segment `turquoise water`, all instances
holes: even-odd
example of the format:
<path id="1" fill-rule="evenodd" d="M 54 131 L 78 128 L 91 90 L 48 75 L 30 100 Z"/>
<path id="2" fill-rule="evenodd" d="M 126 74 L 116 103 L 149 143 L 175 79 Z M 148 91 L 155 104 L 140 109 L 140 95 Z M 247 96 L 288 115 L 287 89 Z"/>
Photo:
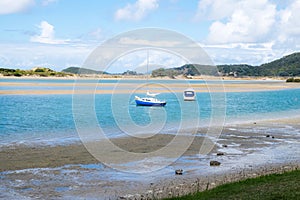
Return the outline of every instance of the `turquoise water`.
<path id="1" fill-rule="evenodd" d="M 226 108 L 226 123 L 241 123 L 248 120 L 259 120 L 273 118 L 289 117 L 291 115 L 295 115 L 300 114 L 300 89 L 289 89 L 285 90 L 256 92 L 234 92 L 226 94 L 226 100 L 220 105 L 211 105 L 211 95 L 208 93 L 197 93 L 197 102 L 184 102 L 182 98 L 181 94 L 161 94 L 158 98 L 167 100 L 167 106 L 163 108 L 137 107 L 134 102 L 133 94 L 127 102 L 125 94 L 118 94 L 113 97 L 118 100 L 112 103 L 112 96 L 108 94 L 95 95 L 95 112 L 100 126 L 110 138 L 111 137 L 122 135 L 122 126 L 130 125 L 129 121 L 140 126 L 146 126 L 152 123 L 159 123 L 163 121 L 163 127 L 161 132 L 171 132 L 177 129 L 181 120 L 193 120 L 195 116 L 192 112 L 199 107 L 200 111 L 196 113 L 201 121 L 209 121 L 213 107 L 222 107 Z M 0 145 L 6 145 L 24 143 L 29 144 L 42 143 L 53 144 L 73 142 L 79 140 L 76 130 L 73 118 L 72 105 L 72 95 L 0 95 L 0 114 L 1 118 L 0 125 Z M 116 121 L 116 115 L 120 115 L 125 112 L 130 118 L 120 117 Z M 68 82 L 74 80 L 62 80 Z M 117 108 L 113 113 L 113 107 Z M 155 117 L 151 119 L 151 115 Z"/>

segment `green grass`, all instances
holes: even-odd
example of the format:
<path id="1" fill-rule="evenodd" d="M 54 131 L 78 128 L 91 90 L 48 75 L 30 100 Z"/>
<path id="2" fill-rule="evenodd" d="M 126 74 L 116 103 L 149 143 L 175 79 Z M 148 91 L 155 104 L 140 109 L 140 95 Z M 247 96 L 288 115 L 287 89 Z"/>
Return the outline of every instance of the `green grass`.
<path id="1" fill-rule="evenodd" d="M 244 199 L 250 200 L 264 199 L 262 200 L 285 199 L 289 200 L 292 199 L 300 199 L 300 170 L 295 170 L 297 171 L 287 172 L 283 174 L 274 174 L 246 180 L 238 182 L 222 185 L 210 190 L 182 197 L 174 198 L 169 198 L 173 200 L 210 199 Z"/>

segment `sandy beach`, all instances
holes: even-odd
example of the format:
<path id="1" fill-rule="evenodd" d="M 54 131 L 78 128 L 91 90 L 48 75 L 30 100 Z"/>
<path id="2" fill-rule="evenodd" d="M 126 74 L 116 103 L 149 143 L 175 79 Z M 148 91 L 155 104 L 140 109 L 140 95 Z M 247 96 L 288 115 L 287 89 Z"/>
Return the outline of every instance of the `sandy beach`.
<path id="1" fill-rule="evenodd" d="M 6 82 L 4 81 L 0 82 L 0 87 L 8 88 L 0 90 L 0 95 L 49 95 L 58 94 L 62 95 L 67 94 L 107 94 L 138 93 L 145 93 L 149 88 L 152 92 L 169 93 L 171 92 L 180 93 L 188 87 L 193 87 L 196 92 L 245 92 L 275 90 L 287 89 L 300 88 L 300 84 L 294 83 L 287 83 L 281 80 L 258 80 L 253 80 L 253 82 L 247 82 L 227 83 L 220 80 L 216 83 L 210 83 L 210 82 L 198 84 L 188 83 L 172 83 L 172 80 L 169 82 L 161 84 L 151 84 L 146 87 L 144 81 L 138 84 L 134 83 L 125 83 L 122 81 L 131 80 L 129 79 L 120 80 L 120 82 L 114 83 L 103 83 L 99 84 L 95 83 L 84 83 L 80 81 L 75 83 L 30 83 Z M 18 87 L 27 88 L 29 89 L 9 90 L 9 87 Z M 39 89 L 42 87 L 45 87 L 49 89 Z M 79 79 L 82 80 L 92 80 L 90 79 Z M 114 81 L 119 79 L 110 79 Z M 131 79 L 133 80 L 141 80 L 139 79 Z"/>

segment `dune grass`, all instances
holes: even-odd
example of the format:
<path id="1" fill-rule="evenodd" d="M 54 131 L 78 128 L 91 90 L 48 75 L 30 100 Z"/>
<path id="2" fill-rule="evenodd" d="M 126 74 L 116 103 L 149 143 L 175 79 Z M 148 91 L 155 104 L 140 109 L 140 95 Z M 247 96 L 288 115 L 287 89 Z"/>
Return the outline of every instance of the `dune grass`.
<path id="1" fill-rule="evenodd" d="M 295 171 L 283 173 L 284 174 L 274 174 L 246 180 L 228 184 L 222 185 L 210 190 L 205 191 L 182 197 L 174 198 L 169 199 L 176 200 L 213 199 L 243 199 L 252 200 L 262 199 L 266 200 L 277 199 L 300 199 L 300 170 L 295 170 Z"/>

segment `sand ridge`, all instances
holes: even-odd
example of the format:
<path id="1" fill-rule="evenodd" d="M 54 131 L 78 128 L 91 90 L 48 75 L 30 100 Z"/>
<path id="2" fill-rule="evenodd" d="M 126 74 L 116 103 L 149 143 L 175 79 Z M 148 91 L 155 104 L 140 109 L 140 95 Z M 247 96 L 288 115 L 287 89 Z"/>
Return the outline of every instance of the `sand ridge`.
<path id="1" fill-rule="evenodd" d="M 274 81 L 270 82 L 247 82 L 243 83 L 239 82 L 235 83 L 229 83 L 223 84 L 222 82 L 214 83 L 203 83 L 199 84 L 191 83 L 184 84 L 184 83 L 171 83 L 155 84 L 156 83 L 149 84 L 146 88 L 145 83 L 122 83 L 124 82 L 116 83 L 78 83 L 31 83 L 1 82 L 0 86 L 9 88 L 0 90 L 0 95 L 50 95 L 77 94 L 117 94 L 140 93 L 145 93 L 149 89 L 153 92 L 167 93 L 174 92 L 179 93 L 183 92 L 186 88 L 190 87 L 194 88 L 196 92 L 253 92 L 257 91 L 278 90 L 285 89 L 300 88 L 300 84 L 292 83 L 286 83 L 282 81 Z M 21 87 L 18 89 L 10 90 L 9 87 L 16 87 L 14 86 Z M 47 89 L 42 89 L 39 87 L 50 87 Z M 62 88 L 63 87 L 71 87 L 69 88 Z"/>

